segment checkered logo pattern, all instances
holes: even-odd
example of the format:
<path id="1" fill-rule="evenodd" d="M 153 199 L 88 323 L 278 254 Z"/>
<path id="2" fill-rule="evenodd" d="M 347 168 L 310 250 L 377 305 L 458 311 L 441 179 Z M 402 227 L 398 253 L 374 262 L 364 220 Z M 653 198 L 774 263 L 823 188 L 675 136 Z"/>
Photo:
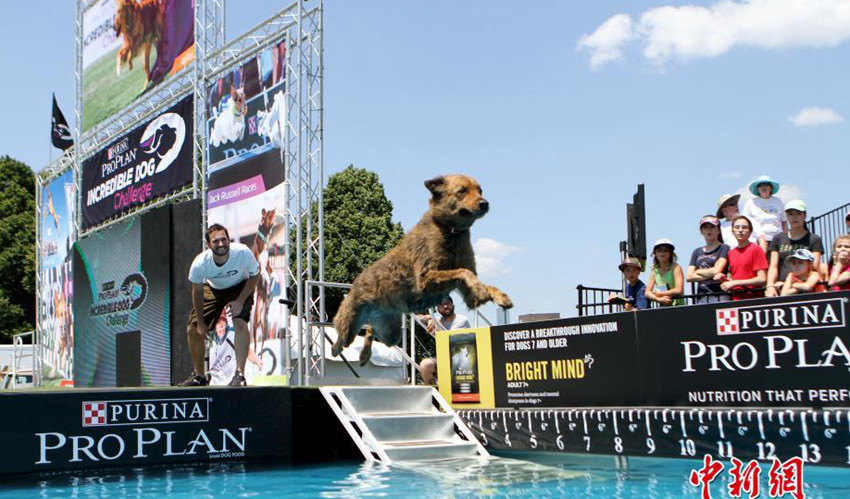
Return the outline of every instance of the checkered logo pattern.
<path id="1" fill-rule="evenodd" d="M 737 309 L 720 309 L 716 311 L 716 316 L 717 334 L 719 335 L 740 333 L 738 318 L 739 314 Z"/>
<path id="2" fill-rule="evenodd" d="M 107 406 L 106 402 L 83 402 L 82 418 L 83 422 L 83 427 L 98 426 L 106 426 Z"/>

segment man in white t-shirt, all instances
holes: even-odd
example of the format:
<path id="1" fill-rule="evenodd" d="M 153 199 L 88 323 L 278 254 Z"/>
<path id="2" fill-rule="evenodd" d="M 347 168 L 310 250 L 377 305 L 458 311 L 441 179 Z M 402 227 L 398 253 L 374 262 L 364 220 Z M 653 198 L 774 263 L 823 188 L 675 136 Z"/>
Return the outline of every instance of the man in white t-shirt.
<path id="1" fill-rule="evenodd" d="M 235 332 L 236 371 L 229 386 L 245 386 L 244 369 L 250 342 L 248 322 L 253 304 L 253 294 L 259 278 L 260 268 L 254 254 L 246 245 L 231 242 L 226 228 L 218 224 L 214 224 L 207 229 L 206 238 L 208 248 L 195 258 L 189 271 L 189 280 L 192 284 L 192 299 L 193 307 L 187 326 L 188 343 L 195 371 L 179 386 L 207 386 L 208 381 L 204 374 L 205 340 L 209 331 L 224 309 L 229 306 Z"/>
<path id="2" fill-rule="evenodd" d="M 425 321 L 428 332 L 434 337 L 436 330 L 449 330 L 466 329 L 471 327 L 469 320 L 465 316 L 455 313 L 454 305 L 451 296 L 447 296 L 436 308 L 440 316 L 436 322 L 430 315 L 426 316 Z M 420 369 L 424 384 L 429 385 L 433 384 L 436 377 L 436 359 L 432 358 L 425 358 L 420 363 Z"/>

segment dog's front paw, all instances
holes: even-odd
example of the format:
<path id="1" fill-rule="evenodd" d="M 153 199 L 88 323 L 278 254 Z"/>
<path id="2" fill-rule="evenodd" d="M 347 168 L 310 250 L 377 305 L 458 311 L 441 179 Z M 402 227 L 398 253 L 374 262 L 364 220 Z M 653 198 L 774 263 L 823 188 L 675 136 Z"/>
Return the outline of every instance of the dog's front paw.
<path id="1" fill-rule="evenodd" d="M 513 307 L 513 303 L 509 296 L 497 288 L 491 286 L 490 292 L 494 302 L 499 306 L 506 309 L 509 309 Z"/>
<path id="2" fill-rule="evenodd" d="M 501 292 L 501 296 L 494 298 L 494 302 L 502 308 L 509 309 L 513 307 L 513 303 L 511 299 L 505 294 Z"/>

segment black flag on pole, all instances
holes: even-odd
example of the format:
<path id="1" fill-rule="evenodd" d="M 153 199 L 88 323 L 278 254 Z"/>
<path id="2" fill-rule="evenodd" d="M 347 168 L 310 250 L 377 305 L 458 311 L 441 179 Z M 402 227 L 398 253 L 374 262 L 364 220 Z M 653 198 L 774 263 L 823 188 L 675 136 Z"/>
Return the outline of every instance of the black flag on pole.
<path id="1" fill-rule="evenodd" d="M 51 133 L 52 144 L 59 149 L 66 150 L 73 145 L 73 140 L 71 132 L 66 120 L 58 105 L 54 93 L 53 98 L 53 103 Z"/>

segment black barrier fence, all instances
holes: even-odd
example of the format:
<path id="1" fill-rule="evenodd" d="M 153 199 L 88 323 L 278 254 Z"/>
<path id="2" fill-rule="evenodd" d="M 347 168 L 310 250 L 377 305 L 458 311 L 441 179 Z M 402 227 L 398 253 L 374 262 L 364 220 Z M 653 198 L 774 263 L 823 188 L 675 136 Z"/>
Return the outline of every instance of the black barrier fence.
<path id="1" fill-rule="evenodd" d="M 606 288 L 591 288 L 580 285 L 577 287 L 578 297 L 576 306 L 579 317 L 591 316 L 608 313 L 623 312 L 624 308 L 622 304 L 616 304 L 608 303 L 608 298 L 612 293 L 616 295 L 621 294 L 621 290 Z M 690 305 L 728 301 L 731 296 L 729 293 L 715 293 L 697 294 L 692 292 L 695 290 L 695 285 L 691 287 L 692 294 L 683 295 L 679 297 L 684 300 L 686 305 Z M 662 307 L 659 303 L 648 300 L 649 309 L 657 309 Z M 762 291 L 766 288 L 755 288 L 745 292 L 758 291 Z"/>
<path id="2" fill-rule="evenodd" d="M 848 323 L 850 292 L 828 292 L 784 297 L 667 308 L 491 327 L 495 407 L 667 406 L 850 407 L 850 389 L 847 384 L 847 373 L 850 366 L 850 327 Z"/>
<path id="3" fill-rule="evenodd" d="M 255 459 L 278 459 L 298 462 L 358 458 L 358 451 L 316 388 L 254 387 L 241 389 L 197 388 L 193 389 L 77 390 L 0 393 L 0 406 L 15 422 L 0 429 L 0 440 L 7 452 L 0 453 L 0 476 L 74 469 Z"/>
<path id="4" fill-rule="evenodd" d="M 850 202 L 826 213 L 811 218 L 808 222 L 810 232 L 820 235 L 823 242 L 825 253 L 825 261 L 828 261 L 831 256 L 833 242 L 839 235 L 850 234 L 845 218 L 850 214 Z"/>
<path id="5" fill-rule="evenodd" d="M 576 306 L 579 316 L 584 316 L 618 312 L 622 310 L 622 306 L 608 303 L 608 298 L 610 294 L 618 294 L 622 292 L 622 289 L 588 287 L 581 285 L 577 285 L 577 304 Z"/>

